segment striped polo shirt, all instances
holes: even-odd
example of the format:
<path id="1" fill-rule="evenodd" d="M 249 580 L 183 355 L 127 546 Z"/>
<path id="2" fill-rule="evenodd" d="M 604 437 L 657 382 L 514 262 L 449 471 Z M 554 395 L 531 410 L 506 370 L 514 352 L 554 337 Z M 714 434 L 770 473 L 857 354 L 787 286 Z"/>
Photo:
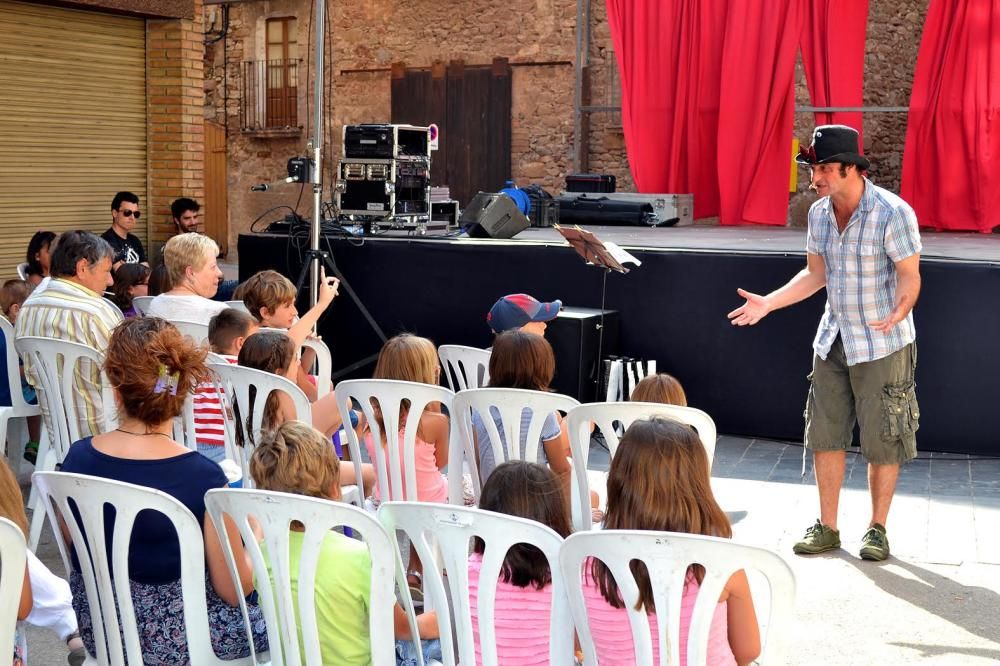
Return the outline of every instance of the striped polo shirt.
<path id="1" fill-rule="evenodd" d="M 32 336 L 53 338 L 88 345 L 103 354 L 107 351 L 111 331 L 123 318 L 116 307 L 96 293 L 74 281 L 61 278 L 52 278 L 44 290 L 33 292 L 25 301 L 16 320 L 15 333 L 17 338 Z M 76 388 L 74 398 L 79 416 L 79 427 L 83 436 L 99 434 L 104 431 L 101 390 L 100 367 L 83 358 L 75 371 L 74 384 Z M 25 375 L 29 382 L 37 387 L 38 383 L 29 360 L 25 359 Z"/>
<path id="2" fill-rule="evenodd" d="M 824 197 L 815 202 L 809 210 L 806 249 L 808 253 L 821 256 L 825 263 L 827 302 L 813 345 L 816 355 L 825 360 L 838 335 L 842 338 L 848 364 L 852 365 L 884 358 L 916 340 L 912 312 L 887 333 L 872 330 L 868 324 L 887 317 L 895 305 L 897 277 L 895 263 L 920 252 L 922 248 L 916 216 L 912 208 L 899 197 L 865 179 L 865 189 L 860 202 L 842 233 L 838 229 L 830 197 Z"/>

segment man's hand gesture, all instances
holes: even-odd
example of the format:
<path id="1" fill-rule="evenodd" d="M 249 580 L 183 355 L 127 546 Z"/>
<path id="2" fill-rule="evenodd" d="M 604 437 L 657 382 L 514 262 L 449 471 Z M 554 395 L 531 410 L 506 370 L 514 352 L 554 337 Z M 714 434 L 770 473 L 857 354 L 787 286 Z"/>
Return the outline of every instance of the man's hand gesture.
<path id="1" fill-rule="evenodd" d="M 743 326 L 756 324 L 772 310 L 766 297 L 746 291 L 738 287 L 737 291 L 738 295 L 747 300 L 742 306 L 728 313 L 728 317 L 733 325 Z"/>

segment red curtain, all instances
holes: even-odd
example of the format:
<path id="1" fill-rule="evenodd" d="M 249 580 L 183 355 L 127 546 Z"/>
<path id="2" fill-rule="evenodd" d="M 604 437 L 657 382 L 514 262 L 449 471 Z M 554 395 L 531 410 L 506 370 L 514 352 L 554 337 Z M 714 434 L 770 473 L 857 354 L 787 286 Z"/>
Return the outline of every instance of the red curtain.
<path id="1" fill-rule="evenodd" d="M 630 165 L 638 192 L 693 192 L 696 218 L 719 215 L 721 224 L 761 223 L 784 226 L 787 215 L 787 186 L 794 106 L 794 65 L 802 17 L 801 0 L 671 0 L 607 0 L 608 15 L 622 82 L 622 116 Z"/>
<path id="2" fill-rule="evenodd" d="M 975 230 L 987 232 L 1000 224 L 1000 187 L 992 182 L 993 171 L 1000 154 L 1000 9 L 995 2 L 980 0 L 932 0 L 928 10 L 912 88 L 900 194 L 915 208 L 920 225 L 942 230 Z"/>
<path id="3" fill-rule="evenodd" d="M 820 107 L 857 107 L 863 105 L 863 85 L 866 30 L 869 0 L 810 0 L 805 7 L 805 18 L 800 41 L 808 88 L 813 105 Z M 853 127 L 863 136 L 862 112 L 815 112 L 815 125 L 840 124 Z"/>

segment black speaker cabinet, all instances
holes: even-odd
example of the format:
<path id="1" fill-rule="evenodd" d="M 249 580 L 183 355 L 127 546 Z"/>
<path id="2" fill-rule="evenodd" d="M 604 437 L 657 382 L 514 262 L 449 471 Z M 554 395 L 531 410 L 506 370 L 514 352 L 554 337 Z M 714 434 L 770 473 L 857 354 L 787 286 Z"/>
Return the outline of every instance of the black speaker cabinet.
<path id="1" fill-rule="evenodd" d="M 459 222 L 460 226 L 465 229 L 470 237 L 507 239 L 511 238 L 529 226 L 529 220 L 518 208 L 512 198 L 505 194 L 479 192 L 462 213 Z"/>
<path id="2" fill-rule="evenodd" d="M 553 348 L 556 367 L 552 388 L 558 392 L 575 398 L 581 402 L 591 402 L 604 399 L 597 395 L 601 356 L 619 355 L 619 312 L 612 310 L 603 310 L 603 344 L 599 353 L 602 317 L 599 309 L 564 307 L 556 318 L 549 322 L 545 335 Z"/>

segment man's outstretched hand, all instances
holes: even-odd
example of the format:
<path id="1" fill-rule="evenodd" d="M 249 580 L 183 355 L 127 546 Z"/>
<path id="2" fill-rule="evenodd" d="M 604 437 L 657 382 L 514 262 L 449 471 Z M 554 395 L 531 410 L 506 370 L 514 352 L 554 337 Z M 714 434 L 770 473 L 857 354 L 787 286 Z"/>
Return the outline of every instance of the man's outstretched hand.
<path id="1" fill-rule="evenodd" d="M 757 323 L 771 311 L 766 297 L 746 291 L 738 287 L 737 291 L 738 295 L 747 300 L 743 305 L 729 313 L 728 317 L 733 325 L 741 326 L 752 325 Z"/>

